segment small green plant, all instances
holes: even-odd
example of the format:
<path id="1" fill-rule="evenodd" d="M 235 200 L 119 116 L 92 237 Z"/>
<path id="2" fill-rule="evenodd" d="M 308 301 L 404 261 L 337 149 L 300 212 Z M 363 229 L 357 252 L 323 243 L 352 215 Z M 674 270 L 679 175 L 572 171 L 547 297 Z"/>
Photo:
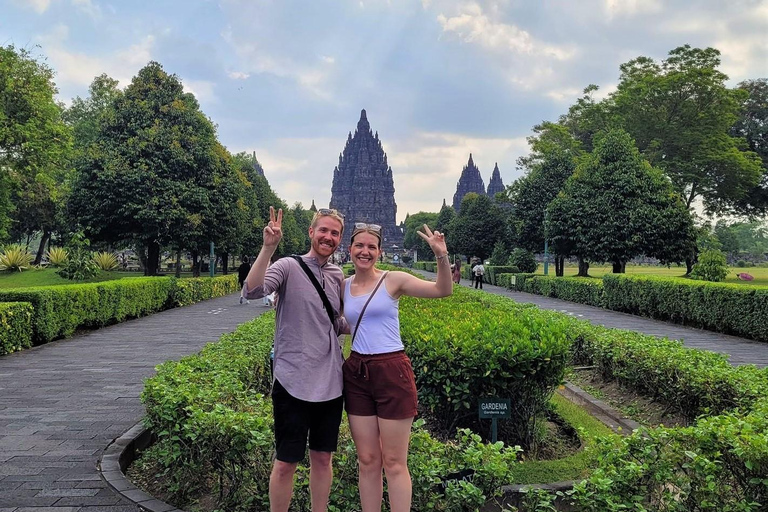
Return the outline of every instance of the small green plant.
<path id="1" fill-rule="evenodd" d="M 712 250 L 702 251 L 698 258 L 698 262 L 693 267 L 690 278 L 714 282 L 719 282 L 724 280 L 728 271 L 727 263 L 725 255 L 720 251 Z"/>
<path id="2" fill-rule="evenodd" d="M 28 252 L 26 247 L 20 244 L 9 244 L 0 254 L 0 271 L 21 271 L 29 268 L 34 257 Z"/>
<path id="3" fill-rule="evenodd" d="M 51 266 L 56 267 L 61 267 L 66 263 L 68 256 L 67 250 L 62 247 L 53 247 L 49 249 L 47 254 L 47 258 Z"/>
<path id="4" fill-rule="evenodd" d="M 113 253 L 105 252 L 100 252 L 93 255 L 93 259 L 96 264 L 101 270 L 106 271 L 110 271 L 116 269 L 118 265 L 117 257 Z"/>
<path id="5" fill-rule="evenodd" d="M 57 273 L 62 277 L 72 280 L 86 280 L 96 276 L 99 272 L 99 268 L 93 258 L 92 254 L 88 248 L 90 242 L 80 231 L 72 235 L 71 241 L 67 244 L 68 257 L 66 263 Z"/>

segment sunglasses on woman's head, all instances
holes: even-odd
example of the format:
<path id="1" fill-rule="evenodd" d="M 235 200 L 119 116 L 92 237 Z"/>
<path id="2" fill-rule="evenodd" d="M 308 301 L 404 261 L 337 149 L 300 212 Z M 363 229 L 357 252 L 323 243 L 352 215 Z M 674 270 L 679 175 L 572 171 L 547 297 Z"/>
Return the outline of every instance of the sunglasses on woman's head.
<path id="1" fill-rule="evenodd" d="M 358 222 L 353 226 L 357 230 L 368 230 L 376 232 L 380 232 L 381 230 L 382 229 L 380 225 Z"/>

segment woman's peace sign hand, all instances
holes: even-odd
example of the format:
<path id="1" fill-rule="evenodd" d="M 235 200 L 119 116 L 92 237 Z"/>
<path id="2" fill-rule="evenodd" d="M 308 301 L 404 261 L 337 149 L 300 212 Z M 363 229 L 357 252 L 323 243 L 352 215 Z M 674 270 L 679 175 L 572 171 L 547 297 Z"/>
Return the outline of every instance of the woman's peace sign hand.
<path id="1" fill-rule="evenodd" d="M 270 219 L 263 232 L 263 244 L 267 247 L 276 247 L 279 243 L 282 237 L 282 224 L 283 212 L 280 208 L 276 214 L 274 207 L 270 205 Z"/>
<path id="2" fill-rule="evenodd" d="M 427 242 L 437 257 L 438 256 L 443 256 L 447 254 L 447 248 L 444 234 L 438 231 L 431 231 L 427 224 L 422 225 L 425 232 L 417 231 L 418 235 Z"/>

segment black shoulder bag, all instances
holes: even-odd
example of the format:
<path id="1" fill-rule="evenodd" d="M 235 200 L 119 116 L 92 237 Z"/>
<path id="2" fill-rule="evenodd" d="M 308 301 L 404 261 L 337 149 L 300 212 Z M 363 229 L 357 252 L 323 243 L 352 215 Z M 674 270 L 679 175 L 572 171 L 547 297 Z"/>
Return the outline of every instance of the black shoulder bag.
<path id="1" fill-rule="evenodd" d="M 335 319 L 336 319 L 334 311 L 326 294 L 317 279 L 313 273 L 300 256 L 296 255 L 291 255 L 291 257 L 297 261 L 312 283 L 317 291 L 322 301 L 329 318 L 332 326 L 335 326 Z"/>

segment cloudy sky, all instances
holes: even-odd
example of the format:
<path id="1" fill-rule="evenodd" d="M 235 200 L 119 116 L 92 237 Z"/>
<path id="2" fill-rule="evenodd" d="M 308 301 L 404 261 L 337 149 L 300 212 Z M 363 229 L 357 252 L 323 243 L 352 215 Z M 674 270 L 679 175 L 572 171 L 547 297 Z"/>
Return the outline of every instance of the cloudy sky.
<path id="1" fill-rule="evenodd" d="M 205 113 L 217 124 L 220 140 L 232 152 L 255 151 L 274 190 L 289 203 L 328 205 L 333 171 L 350 130 L 354 131 L 362 109 L 366 109 L 373 131 L 378 131 L 393 170 L 399 221 L 409 212 L 438 211 L 444 197 L 450 205 L 462 167 L 471 152 L 486 184 L 496 161 L 506 185 L 520 175 L 515 159 L 527 153 L 526 138 L 535 124 L 563 114 L 589 83 L 598 84 L 604 94 L 616 87 L 620 64 L 643 54 L 661 61 L 671 49 L 684 44 L 721 50 L 723 66 L 732 86 L 744 79 L 768 76 L 768 0 L 589 0 L 575 1 L 475 0 L 0 0 L 0 44 L 31 49 L 55 70 L 60 99 L 68 104 L 75 95 L 85 97 L 93 77 L 105 72 L 125 86 L 150 59 L 158 61 L 196 95 Z"/>

